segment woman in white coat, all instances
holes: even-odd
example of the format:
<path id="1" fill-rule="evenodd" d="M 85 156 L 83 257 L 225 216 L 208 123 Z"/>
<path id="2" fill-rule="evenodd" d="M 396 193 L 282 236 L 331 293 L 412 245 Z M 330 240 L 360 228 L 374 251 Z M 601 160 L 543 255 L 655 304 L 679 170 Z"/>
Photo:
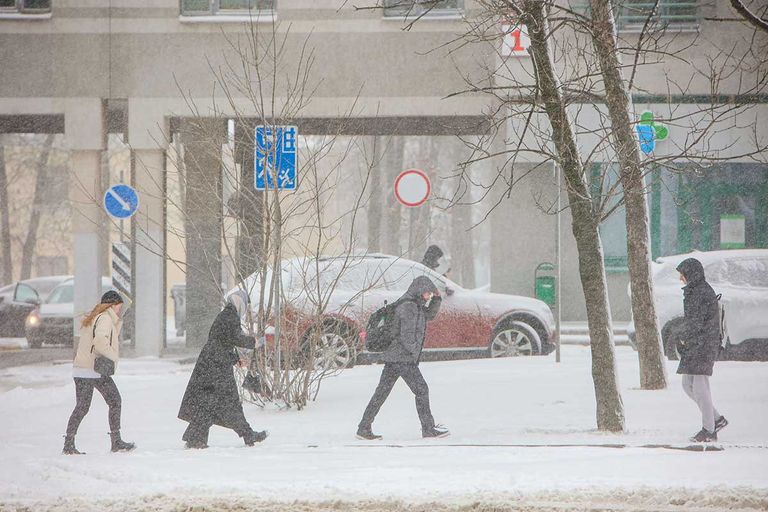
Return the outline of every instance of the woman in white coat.
<path id="1" fill-rule="evenodd" d="M 73 365 L 73 374 L 76 396 L 76 404 L 68 422 L 63 453 L 68 455 L 83 454 L 75 447 L 75 436 L 81 422 L 90 409 L 94 389 L 98 390 L 110 409 L 108 414 L 111 440 L 111 448 L 112 452 L 129 451 L 135 448 L 135 444 L 123 441 L 120 435 L 121 396 L 111 375 L 103 375 L 95 370 L 95 362 L 98 356 L 102 356 L 116 364 L 119 359 L 119 337 L 122 321 L 119 315 L 124 301 L 118 292 L 111 290 L 103 295 L 99 304 L 82 320 L 79 342 Z"/>

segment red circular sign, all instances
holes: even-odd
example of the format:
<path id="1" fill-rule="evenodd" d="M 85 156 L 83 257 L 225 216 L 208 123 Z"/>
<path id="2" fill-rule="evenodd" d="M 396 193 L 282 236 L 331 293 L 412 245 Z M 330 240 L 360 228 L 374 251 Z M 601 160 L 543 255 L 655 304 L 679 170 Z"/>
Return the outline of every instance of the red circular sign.
<path id="1" fill-rule="evenodd" d="M 410 169 L 400 173 L 395 181 L 394 188 L 396 198 L 402 204 L 407 207 L 416 207 L 422 205 L 428 200 L 431 189 L 431 184 L 429 178 L 423 171 L 416 169 Z"/>

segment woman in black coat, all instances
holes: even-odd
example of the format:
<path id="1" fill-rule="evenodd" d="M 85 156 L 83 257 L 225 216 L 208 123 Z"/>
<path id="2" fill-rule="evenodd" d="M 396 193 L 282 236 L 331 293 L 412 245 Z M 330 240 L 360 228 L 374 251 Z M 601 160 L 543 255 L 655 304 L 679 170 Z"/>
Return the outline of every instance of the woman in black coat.
<path id="1" fill-rule="evenodd" d="M 267 432 L 255 432 L 245 418 L 232 367 L 240 360 L 235 347 L 254 349 L 256 339 L 243 333 L 241 329 L 240 314 L 231 299 L 215 319 L 210 330 L 208 341 L 202 349 L 191 376 L 177 417 L 190 423 L 182 438 L 188 448 L 207 448 L 208 432 L 213 424 L 234 430 L 249 447 L 264 440 Z"/>
<path id="2" fill-rule="evenodd" d="M 684 330 L 679 348 L 680 361 L 677 373 L 683 375 L 683 387 L 685 392 L 698 406 L 702 415 L 702 429 L 690 439 L 699 442 L 716 441 L 718 431 L 725 427 L 728 422 L 715 408 L 712 402 L 709 380 L 720 349 L 720 321 L 717 295 L 706 280 L 702 264 L 696 258 L 687 258 L 677 268 L 682 282 L 686 284 L 684 288 Z"/>

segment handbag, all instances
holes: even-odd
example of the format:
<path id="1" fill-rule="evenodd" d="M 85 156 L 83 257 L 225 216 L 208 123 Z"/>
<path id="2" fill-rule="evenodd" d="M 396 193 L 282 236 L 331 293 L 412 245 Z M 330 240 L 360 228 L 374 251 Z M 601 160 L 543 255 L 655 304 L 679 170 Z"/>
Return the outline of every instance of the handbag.
<path id="1" fill-rule="evenodd" d="M 102 376 L 106 377 L 114 375 L 115 371 L 115 363 L 110 359 L 101 355 L 97 355 L 94 361 L 94 371 Z M 92 339 L 95 338 L 95 330 L 97 321 L 94 321 Z M 96 344 L 92 342 L 91 353 L 93 353 Z M 110 346 L 112 343 L 112 332 L 110 332 Z"/>

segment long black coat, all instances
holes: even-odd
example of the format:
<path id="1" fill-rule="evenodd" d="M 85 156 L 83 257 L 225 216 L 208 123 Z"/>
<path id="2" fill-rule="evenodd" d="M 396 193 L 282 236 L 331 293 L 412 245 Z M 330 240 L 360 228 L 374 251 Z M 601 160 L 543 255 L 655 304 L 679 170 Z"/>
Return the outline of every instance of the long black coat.
<path id="1" fill-rule="evenodd" d="M 239 362 L 235 347 L 254 348 L 256 339 L 243 333 L 241 329 L 240 319 L 236 309 L 232 304 L 227 304 L 214 321 L 210 330 L 208 341 L 202 349 L 186 389 L 178 415 L 179 418 L 190 423 L 213 424 L 237 430 L 244 428 L 247 423 L 244 416 L 233 372 L 233 365 Z"/>
<path id="2" fill-rule="evenodd" d="M 703 266 L 699 261 L 693 258 L 685 259 L 676 269 L 685 276 L 687 285 L 683 288 L 684 294 L 684 330 L 681 338 L 684 343 L 681 353 L 680 362 L 677 373 L 693 375 L 712 375 L 714 363 L 718 356 L 720 344 L 720 323 L 718 305 L 718 300 L 716 294 L 705 278 Z"/>

